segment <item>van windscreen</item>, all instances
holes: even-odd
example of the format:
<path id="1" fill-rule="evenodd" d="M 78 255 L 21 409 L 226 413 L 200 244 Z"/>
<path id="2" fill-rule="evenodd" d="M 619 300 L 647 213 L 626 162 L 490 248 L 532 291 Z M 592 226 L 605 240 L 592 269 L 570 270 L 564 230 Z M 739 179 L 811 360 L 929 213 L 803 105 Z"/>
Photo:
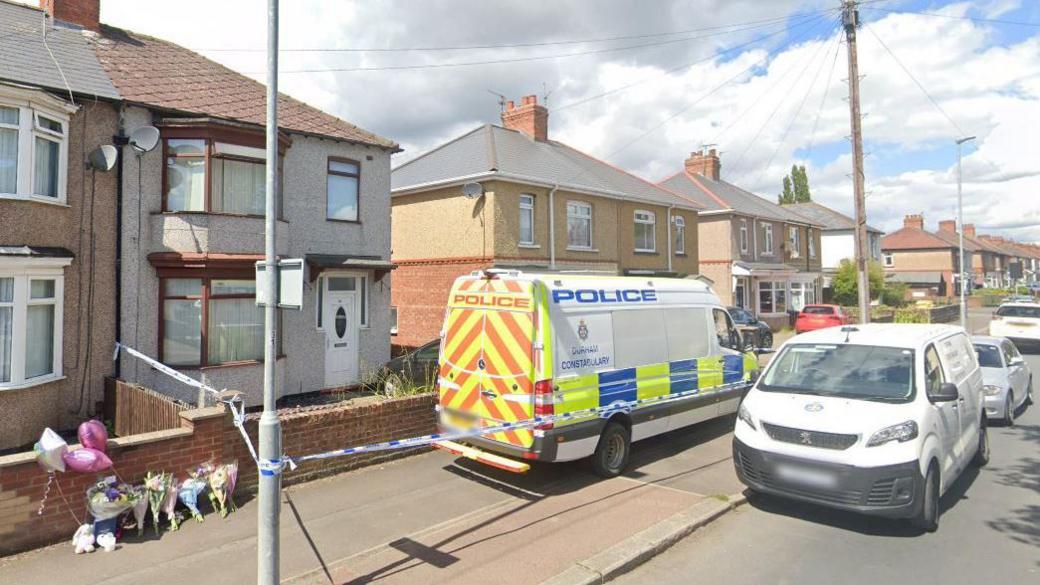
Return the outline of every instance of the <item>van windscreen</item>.
<path id="1" fill-rule="evenodd" d="M 758 388 L 763 391 L 804 394 L 886 402 L 907 402 L 912 400 L 914 392 L 913 375 L 914 352 L 910 349 L 847 344 L 796 344 L 787 346 L 771 365 Z"/>

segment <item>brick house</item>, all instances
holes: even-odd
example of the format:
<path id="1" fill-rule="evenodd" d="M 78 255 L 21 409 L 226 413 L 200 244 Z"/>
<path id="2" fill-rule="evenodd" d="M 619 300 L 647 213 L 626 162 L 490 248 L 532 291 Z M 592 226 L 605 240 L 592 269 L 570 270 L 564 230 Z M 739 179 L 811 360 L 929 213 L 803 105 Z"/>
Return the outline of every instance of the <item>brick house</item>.
<path id="1" fill-rule="evenodd" d="M 810 202 L 787 204 L 782 206 L 820 224 L 821 240 L 821 249 L 824 296 L 828 298 L 831 280 L 843 260 L 855 261 L 855 220 L 817 202 Z M 867 224 L 869 258 L 876 262 L 881 262 L 881 252 L 880 241 L 884 231 Z"/>
<path id="2" fill-rule="evenodd" d="M 103 400 L 103 378 L 112 372 L 111 351 L 116 338 L 115 317 L 117 173 L 84 165 L 90 153 L 101 146 L 113 146 L 118 123 L 118 93 L 95 58 L 90 32 L 49 17 L 42 9 L 0 1 L 0 429 L 0 451 L 22 447 L 35 441 L 44 427 L 65 430 L 98 413 L 97 404 Z M 44 45 L 45 33 L 53 61 Z"/>
<path id="3" fill-rule="evenodd" d="M 956 231 L 948 224 L 943 224 L 938 232 L 925 231 L 923 214 L 905 215 L 903 228 L 884 236 L 881 243 L 883 262 L 887 282 L 907 284 L 910 299 L 952 298 L 957 295 L 960 266 L 958 239 Z M 972 240 L 965 238 L 965 256 L 974 258 L 979 248 Z"/>
<path id="4" fill-rule="evenodd" d="M 509 102 L 502 114 L 502 125 L 485 124 L 394 169 L 392 176 L 392 232 L 394 271 L 393 303 L 397 314 L 396 346 L 413 347 L 438 337 L 449 288 L 455 278 L 476 269 L 494 267 L 526 270 L 682 277 L 698 274 L 698 204 L 548 137 L 548 109 L 527 95 L 519 105 Z M 478 182 L 483 194 L 469 198 L 463 196 L 462 185 Z"/>
<path id="5" fill-rule="evenodd" d="M 775 328 L 788 324 L 788 311 L 795 311 L 820 299 L 821 277 L 821 224 L 767 200 L 722 179 L 720 156 L 713 150 L 691 153 L 682 170 L 659 182 L 661 186 L 691 199 L 705 208 L 699 213 L 700 273 L 714 282 L 713 287 L 724 303 L 749 309 Z"/>

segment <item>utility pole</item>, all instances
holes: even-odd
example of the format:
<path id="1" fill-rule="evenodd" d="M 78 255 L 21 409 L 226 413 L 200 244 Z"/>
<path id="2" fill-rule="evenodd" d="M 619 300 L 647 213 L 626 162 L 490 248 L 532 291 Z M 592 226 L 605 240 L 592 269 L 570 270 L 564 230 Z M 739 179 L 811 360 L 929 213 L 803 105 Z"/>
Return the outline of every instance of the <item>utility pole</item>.
<path id="1" fill-rule="evenodd" d="M 847 43 L 849 96 L 853 158 L 853 180 L 855 204 L 855 219 L 856 223 L 855 236 L 858 292 L 858 303 L 860 315 L 860 322 L 865 324 L 870 322 L 870 307 L 868 265 L 868 246 L 866 224 L 862 139 L 856 31 L 859 22 L 856 0 L 843 0 L 843 25 L 845 29 Z"/>
<path id="2" fill-rule="evenodd" d="M 258 533 L 258 585 L 277 585 L 279 581 L 279 530 L 281 477 L 280 464 L 282 456 L 280 422 L 275 407 L 275 368 L 277 356 L 278 270 L 276 255 L 276 221 L 278 177 L 278 120 L 277 116 L 278 40 L 278 0 L 268 0 L 267 87 L 266 134 L 265 267 L 263 275 L 267 296 L 264 308 L 265 320 L 264 330 L 265 338 L 263 390 L 263 411 L 259 424 L 259 446 Z M 271 465 L 276 461 L 280 466 Z"/>
<path id="3" fill-rule="evenodd" d="M 959 289 L 960 305 L 959 310 L 961 327 L 967 329 L 966 295 L 967 276 L 971 268 L 965 266 L 964 243 L 964 226 L 962 196 L 962 146 L 965 142 L 976 139 L 974 135 L 956 140 L 957 150 L 957 183 L 959 238 L 959 270 L 960 274 L 959 283 L 960 291 Z"/>

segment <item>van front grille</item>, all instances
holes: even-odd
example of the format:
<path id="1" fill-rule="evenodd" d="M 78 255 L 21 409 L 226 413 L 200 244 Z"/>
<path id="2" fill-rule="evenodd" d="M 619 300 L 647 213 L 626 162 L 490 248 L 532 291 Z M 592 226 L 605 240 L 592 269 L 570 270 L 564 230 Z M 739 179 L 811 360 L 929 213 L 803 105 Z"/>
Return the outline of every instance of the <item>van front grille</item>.
<path id="1" fill-rule="evenodd" d="M 774 440 L 782 442 L 833 450 L 846 450 L 858 441 L 858 435 L 850 434 L 843 434 L 804 430 L 766 423 L 762 423 L 764 428 L 769 436 Z"/>

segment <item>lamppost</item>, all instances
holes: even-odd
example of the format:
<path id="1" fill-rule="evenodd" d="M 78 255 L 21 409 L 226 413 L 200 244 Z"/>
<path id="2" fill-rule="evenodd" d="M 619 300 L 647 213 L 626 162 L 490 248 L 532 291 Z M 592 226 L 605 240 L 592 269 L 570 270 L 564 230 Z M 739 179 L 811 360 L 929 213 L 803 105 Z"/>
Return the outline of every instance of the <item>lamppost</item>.
<path id="1" fill-rule="evenodd" d="M 964 227 L 962 193 L 962 145 L 967 142 L 975 139 L 975 136 L 961 138 L 956 140 L 957 150 L 957 185 L 959 237 L 959 268 L 960 276 L 959 280 L 960 314 L 960 325 L 967 330 L 966 291 L 966 276 L 970 273 L 970 269 L 966 269 L 965 265 L 964 246 Z"/>

